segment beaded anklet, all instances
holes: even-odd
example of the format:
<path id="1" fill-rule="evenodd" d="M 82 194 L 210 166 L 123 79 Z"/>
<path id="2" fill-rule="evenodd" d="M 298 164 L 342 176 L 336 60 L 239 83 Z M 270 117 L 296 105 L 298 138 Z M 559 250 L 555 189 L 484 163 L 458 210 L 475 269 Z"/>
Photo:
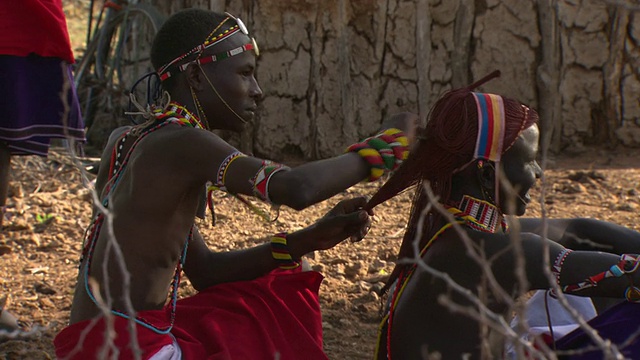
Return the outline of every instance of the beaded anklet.
<path id="1" fill-rule="evenodd" d="M 300 266 L 300 259 L 293 259 L 289 251 L 287 243 L 287 233 L 278 233 L 273 236 L 270 243 L 272 255 L 273 257 L 279 265 L 279 268 L 286 270 L 294 269 Z"/>
<path id="2" fill-rule="evenodd" d="M 362 142 L 356 143 L 348 147 L 345 152 L 355 152 L 371 165 L 370 175 L 367 181 L 372 182 L 378 179 L 387 172 L 396 170 L 408 156 L 408 141 L 404 133 L 400 129 L 392 128 L 384 131 L 377 135 L 363 140 Z"/>

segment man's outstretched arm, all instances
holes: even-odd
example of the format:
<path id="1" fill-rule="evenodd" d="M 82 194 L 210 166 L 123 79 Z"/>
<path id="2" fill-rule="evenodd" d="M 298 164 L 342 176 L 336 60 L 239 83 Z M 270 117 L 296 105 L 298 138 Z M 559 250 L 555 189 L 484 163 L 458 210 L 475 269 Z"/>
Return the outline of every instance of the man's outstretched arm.
<path id="1" fill-rule="evenodd" d="M 567 218 L 563 219 L 546 219 L 546 224 L 547 228 L 546 235 L 549 239 L 557 242 L 564 246 L 573 250 L 599 251 L 617 254 L 630 253 L 640 253 L 640 232 L 606 221 L 588 218 Z M 543 220 L 538 218 L 525 218 L 520 220 L 521 228 L 522 232 L 531 232 L 543 236 Z"/>
<path id="2" fill-rule="evenodd" d="M 264 160 L 249 156 L 236 156 L 237 150 L 212 133 L 200 131 L 196 133 L 191 132 L 188 139 L 180 139 L 179 147 L 183 149 L 183 153 L 165 154 L 165 156 L 175 156 L 173 163 L 177 166 L 175 172 L 192 175 L 190 186 L 195 186 L 206 181 L 214 181 L 224 186 L 229 193 L 253 195 L 264 198 L 275 204 L 284 205 L 300 210 L 331 197 L 358 183 L 371 175 L 373 167 L 361 156 L 352 152 L 328 159 L 310 162 L 292 169 L 279 167 L 277 171 L 265 170 Z M 415 114 L 405 113 L 392 118 L 383 124 L 383 128 L 398 128 L 407 134 L 410 144 L 414 135 L 417 118 Z M 259 180 L 263 179 L 262 194 L 256 194 Z"/>
<path id="3" fill-rule="evenodd" d="M 195 289 L 200 290 L 221 283 L 247 280 L 251 280 L 266 274 L 282 265 L 282 261 L 278 261 L 274 256 L 274 249 L 269 242 L 248 249 L 219 253 L 212 252 L 207 246 L 199 232 L 195 229 L 192 240 L 189 244 L 184 269 Z M 330 212 L 311 226 L 286 235 L 285 254 L 289 254 L 294 261 L 300 259 L 303 255 L 316 250 L 323 250 L 331 248 L 347 238 L 354 237 L 361 239 L 365 236 L 370 224 L 369 216 L 365 211 L 359 210 L 366 202 L 365 198 L 360 197 L 342 201 L 335 206 Z"/>

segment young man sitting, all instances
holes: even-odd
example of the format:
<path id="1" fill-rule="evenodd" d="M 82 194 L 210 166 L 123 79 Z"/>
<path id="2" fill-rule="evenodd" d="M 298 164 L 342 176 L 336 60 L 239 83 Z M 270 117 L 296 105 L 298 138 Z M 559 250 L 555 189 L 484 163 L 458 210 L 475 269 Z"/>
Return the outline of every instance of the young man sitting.
<path id="1" fill-rule="evenodd" d="M 446 93 L 434 106 L 427 126 L 408 159 L 371 200 L 364 209 L 370 209 L 413 185 L 418 184 L 409 222 L 400 250 L 399 261 L 391 277 L 392 288 L 390 306 L 381 326 L 377 355 L 377 359 L 422 359 L 438 353 L 443 359 L 479 359 L 502 355 L 490 353 L 490 339 L 513 334 L 507 324 L 516 297 L 532 289 L 556 289 L 573 295 L 614 297 L 634 302 L 640 301 L 639 256 L 631 254 L 619 255 L 581 249 L 574 251 L 538 235 L 508 229 L 504 215 L 523 215 L 530 200 L 529 190 L 542 173 L 536 161 L 539 137 L 537 112 L 519 102 L 500 95 L 472 92 L 477 87 L 500 73 L 494 73 L 475 84 Z M 637 330 L 639 306 L 625 303 L 594 319 L 595 326 L 614 343 L 621 344 Z M 592 337 L 571 333 L 576 337 L 558 344 L 558 349 L 584 348 Z M 640 342 L 631 340 L 620 350 L 627 356 L 638 353 Z M 530 342 L 527 351 L 535 355 L 536 348 Z M 613 324 L 614 331 L 602 324 Z M 533 222 L 531 228 L 541 223 Z M 602 358 L 602 352 L 594 356 Z"/>
<path id="2" fill-rule="evenodd" d="M 300 258 L 308 252 L 331 248 L 347 237 L 363 238 L 369 222 L 362 197 L 339 203 L 330 213 L 308 228 L 289 234 L 273 234 L 270 242 L 245 250 L 217 254 L 209 250 L 193 222 L 197 214 L 202 214 L 205 201 L 205 184 L 238 196 L 251 195 L 270 203 L 300 209 L 326 199 L 367 178 L 374 181 L 386 171 L 395 169 L 407 155 L 408 139 L 401 130 L 392 128 L 350 147 L 348 153 L 334 158 L 312 162 L 294 168 L 243 154 L 208 130 L 219 129 L 239 131 L 252 119 L 262 92 L 254 76 L 258 48 L 242 21 L 234 16 L 190 8 L 175 14 L 166 21 L 155 38 L 151 56 L 164 90 L 165 103 L 139 112 L 149 120 L 138 126 L 118 129 L 112 134 L 102 157 L 96 188 L 102 202 L 87 233 L 69 324 L 54 340 L 58 358 L 72 359 L 104 358 L 116 355 L 120 358 L 171 359 L 324 359 L 318 289 L 322 277 L 313 271 L 300 272 Z M 177 291 L 182 270 L 199 293 L 192 297 L 178 300 Z M 412 132 L 416 115 L 402 114 L 392 120 L 393 125 Z"/>

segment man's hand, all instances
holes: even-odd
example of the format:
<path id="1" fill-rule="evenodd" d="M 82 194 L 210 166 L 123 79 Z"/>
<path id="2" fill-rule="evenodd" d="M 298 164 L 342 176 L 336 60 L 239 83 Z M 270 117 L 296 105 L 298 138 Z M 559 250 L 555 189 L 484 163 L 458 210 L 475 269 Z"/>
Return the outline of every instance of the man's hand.
<path id="1" fill-rule="evenodd" d="M 410 147 L 414 144 L 416 136 L 417 127 L 419 122 L 419 118 L 418 115 L 408 112 L 404 112 L 393 115 L 382 123 L 380 130 L 381 131 L 391 128 L 395 128 L 399 129 L 403 131 L 407 137 Z"/>
<path id="2" fill-rule="evenodd" d="M 368 200 L 363 197 L 350 199 L 341 201 L 331 210 L 314 224 L 306 228 L 291 234 L 288 237 L 288 244 L 290 251 L 293 256 L 298 258 L 307 253 L 317 250 L 325 250 L 333 247 L 347 238 L 351 238 L 355 241 L 361 241 L 367 233 L 370 227 L 371 221 L 368 212 L 361 210 Z"/>

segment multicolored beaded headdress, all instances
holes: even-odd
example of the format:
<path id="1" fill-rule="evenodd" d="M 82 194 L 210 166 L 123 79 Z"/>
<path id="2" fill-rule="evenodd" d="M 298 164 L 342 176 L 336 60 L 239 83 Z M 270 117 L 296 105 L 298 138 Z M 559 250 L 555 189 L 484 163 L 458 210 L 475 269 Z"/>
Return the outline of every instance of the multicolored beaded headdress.
<path id="1" fill-rule="evenodd" d="M 228 16 L 210 32 L 203 44 L 197 46 L 186 53 L 176 58 L 158 69 L 157 72 L 162 82 L 172 76 L 172 72 L 167 70 L 175 66 L 181 61 L 190 56 L 196 54 L 196 59 L 177 66 L 177 72 L 182 72 L 191 64 L 196 64 L 200 65 L 212 62 L 220 61 L 247 51 L 253 50 L 258 57 L 260 52 L 254 37 L 251 37 L 251 42 L 230 50 L 210 56 L 201 57 L 205 50 L 229 38 L 233 35 L 239 32 L 249 36 L 248 30 L 242 20 L 228 13 L 224 13 Z M 230 19 L 234 20 L 236 24 L 220 33 L 216 33 L 226 21 Z"/>
<path id="2" fill-rule="evenodd" d="M 505 129 L 505 115 L 503 98 L 499 95 L 482 93 L 472 92 L 477 107 L 478 119 L 478 132 L 473 159 L 482 159 L 495 162 L 495 191 L 494 195 L 495 205 L 499 207 L 499 164 L 503 152 Z"/>
<path id="3" fill-rule="evenodd" d="M 516 142 L 517 138 L 516 136 L 512 142 L 505 147 L 504 143 L 506 126 L 505 124 L 506 116 L 503 97 L 499 95 L 483 93 L 472 92 L 477 107 L 478 119 L 478 132 L 473 160 L 481 159 L 491 161 L 495 163 L 495 205 L 499 206 L 499 194 L 500 176 L 499 164 L 502 154 L 506 152 Z M 528 118 L 529 108 L 521 104 L 524 114 L 519 133 L 523 130 Z M 482 167 L 481 162 L 478 167 Z"/>
<path id="4" fill-rule="evenodd" d="M 474 159 L 483 159 L 496 162 L 500 161 L 503 151 L 503 147 L 505 131 L 505 116 L 504 103 L 502 97 L 498 95 L 472 92 L 477 106 L 478 118 L 478 133 L 474 155 Z"/>

